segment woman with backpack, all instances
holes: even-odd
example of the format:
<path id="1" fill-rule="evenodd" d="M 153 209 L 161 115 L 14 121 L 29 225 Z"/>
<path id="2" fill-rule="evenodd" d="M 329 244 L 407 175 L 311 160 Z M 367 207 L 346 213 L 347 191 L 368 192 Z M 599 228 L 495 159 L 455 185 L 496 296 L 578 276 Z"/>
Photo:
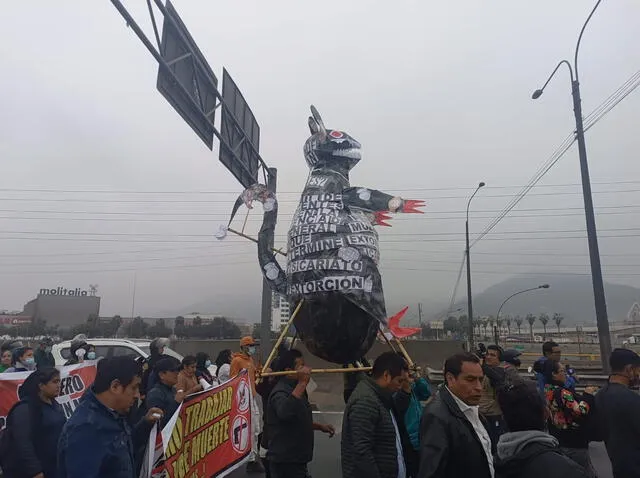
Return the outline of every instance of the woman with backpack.
<path id="1" fill-rule="evenodd" d="M 543 363 L 542 371 L 545 383 L 544 391 L 549 413 L 549 433 L 557 439 L 562 452 L 585 469 L 585 477 L 590 478 L 597 478 L 597 474 L 590 459 L 589 450 L 590 433 L 593 428 L 590 421 L 596 420 L 594 411 L 595 399 L 594 394 L 598 387 L 586 387 L 584 395 L 565 388 L 567 377 L 564 365 L 558 361 L 548 360 Z"/>
<path id="2" fill-rule="evenodd" d="M 19 389 L 20 401 L 14 405 L 8 414 L 4 431 L 0 443 L 0 457 L 4 478 L 57 478 L 57 458 L 58 440 L 66 420 L 65 414 L 56 399 L 60 392 L 60 372 L 54 368 L 46 368 L 32 372 Z"/>

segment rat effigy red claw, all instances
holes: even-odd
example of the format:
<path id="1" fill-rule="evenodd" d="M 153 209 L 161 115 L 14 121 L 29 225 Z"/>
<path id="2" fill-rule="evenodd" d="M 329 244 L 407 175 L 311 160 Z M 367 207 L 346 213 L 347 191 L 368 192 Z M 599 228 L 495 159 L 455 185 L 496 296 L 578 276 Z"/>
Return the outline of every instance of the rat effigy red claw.
<path id="1" fill-rule="evenodd" d="M 391 227 L 393 226 L 385 221 L 387 221 L 392 219 L 392 217 L 384 213 L 379 211 L 374 213 L 374 225 L 386 226 L 387 227 Z"/>
<path id="2" fill-rule="evenodd" d="M 425 213 L 418 208 L 425 207 L 425 202 L 420 200 L 404 200 L 402 211 L 404 213 L 416 213 L 423 214 Z"/>

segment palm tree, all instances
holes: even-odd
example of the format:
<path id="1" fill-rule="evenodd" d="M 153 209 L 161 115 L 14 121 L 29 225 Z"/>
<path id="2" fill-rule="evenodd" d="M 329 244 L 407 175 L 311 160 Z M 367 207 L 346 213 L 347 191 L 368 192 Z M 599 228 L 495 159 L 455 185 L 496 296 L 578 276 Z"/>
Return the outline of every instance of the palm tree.
<path id="1" fill-rule="evenodd" d="M 553 317 L 553 319 L 558 329 L 558 333 L 560 336 L 560 326 L 564 319 L 564 317 L 560 314 L 559 313 L 555 313 Z"/>
<path id="2" fill-rule="evenodd" d="M 498 318 L 496 318 L 496 324 L 498 328 L 498 330 L 500 333 L 504 322 L 504 319 Z"/>
<path id="3" fill-rule="evenodd" d="M 473 322 L 478 331 L 478 336 L 482 335 L 481 334 L 481 328 L 482 324 L 480 319 L 479 318 L 475 318 L 474 317 Z"/>
<path id="4" fill-rule="evenodd" d="M 548 315 L 546 313 L 542 313 L 539 318 L 540 322 L 543 324 L 544 331 L 544 335 L 546 339 L 547 332 L 546 327 L 550 319 Z"/>
<path id="5" fill-rule="evenodd" d="M 532 343 L 533 341 L 533 325 L 537 319 L 533 314 L 528 314 L 526 317 L 527 322 L 529 323 L 530 329 L 530 336 Z"/>
<path id="6" fill-rule="evenodd" d="M 486 338 L 487 337 L 487 333 L 488 319 L 486 318 L 481 318 L 482 326 L 484 329 L 484 333 L 485 333 L 484 337 Z"/>
<path id="7" fill-rule="evenodd" d="M 519 316 L 516 316 L 515 321 L 516 324 L 518 329 L 518 334 L 521 335 L 521 326 L 523 323 L 523 318 Z"/>
<path id="8" fill-rule="evenodd" d="M 508 334 L 510 337 L 511 333 L 511 328 L 512 320 L 511 316 L 507 316 L 507 317 L 505 320 L 506 325 L 507 327 Z"/>

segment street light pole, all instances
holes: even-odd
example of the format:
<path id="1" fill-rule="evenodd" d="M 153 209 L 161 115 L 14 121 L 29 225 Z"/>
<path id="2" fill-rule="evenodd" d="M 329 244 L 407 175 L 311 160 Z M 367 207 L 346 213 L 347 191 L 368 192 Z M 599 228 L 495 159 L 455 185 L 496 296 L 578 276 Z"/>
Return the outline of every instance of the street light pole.
<path id="1" fill-rule="evenodd" d="M 529 288 L 515 293 L 505 299 L 500 306 L 496 315 L 496 321 L 499 320 L 500 314 L 502 309 L 507 302 L 512 298 L 518 295 L 528 292 L 541 289 L 546 289 L 550 288 L 550 284 L 543 284 L 533 288 Z"/>
<path id="2" fill-rule="evenodd" d="M 467 285 L 468 327 L 469 351 L 474 351 L 474 336 L 473 313 L 472 299 L 471 282 L 470 250 L 469 229 L 469 209 L 472 200 L 481 188 L 485 186 L 485 182 L 480 182 L 478 186 L 470 198 L 467 205 L 466 212 L 465 235 L 466 243 L 466 247 L 465 251 L 466 255 L 467 275 Z"/>
<path id="3" fill-rule="evenodd" d="M 586 224 L 595 307 L 599 338 L 600 350 L 604 373 L 609 374 L 610 370 L 608 358 L 611 352 L 611 342 L 601 265 L 592 195 L 587 157 L 581 102 L 578 67 L 578 55 L 581 40 L 586 27 L 602 0 L 598 0 L 583 26 L 579 35 L 575 51 L 573 68 L 567 60 L 562 60 L 556 67 L 542 88 L 537 90 L 533 93 L 532 98 L 537 99 L 542 95 L 546 87 L 562 64 L 566 64 L 569 70 L 571 80 L 573 104 L 576 127 L 576 138 L 578 146 Z"/>

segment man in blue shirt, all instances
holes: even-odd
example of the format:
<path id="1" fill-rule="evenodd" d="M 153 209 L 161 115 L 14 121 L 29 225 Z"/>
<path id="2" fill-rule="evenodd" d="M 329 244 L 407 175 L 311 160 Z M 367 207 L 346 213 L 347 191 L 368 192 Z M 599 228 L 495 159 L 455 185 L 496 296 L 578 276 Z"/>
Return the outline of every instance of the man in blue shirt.
<path id="1" fill-rule="evenodd" d="M 152 425 L 162 418 L 162 410 L 153 407 L 132 429 L 129 425 L 126 415 L 138 398 L 142 372 L 141 366 L 131 357 L 121 356 L 101 360 L 98 364 L 96 377 L 93 385 L 82 398 L 80 404 L 64 427 L 58 445 L 58 458 L 59 478 L 136 478 L 136 469 L 134 458 L 136 449 L 147 442 Z"/>
<path id="2" fill-rule="evenodd" d="M 540 393 L 544 394 L 545 379 L 543 373 L 542 374 L 544 363 L 547 360 L 560 361 L 562 356 L 560 347 L 555 341 L 546 341 L 542 347 L 543 357 L 539 358 L 533 365 L 533 370 L 535 374 L 538 389 Z M 563 387 L 574 391 L 577 381 L 573 375 L 567 375 L 566 381 Z"/>

